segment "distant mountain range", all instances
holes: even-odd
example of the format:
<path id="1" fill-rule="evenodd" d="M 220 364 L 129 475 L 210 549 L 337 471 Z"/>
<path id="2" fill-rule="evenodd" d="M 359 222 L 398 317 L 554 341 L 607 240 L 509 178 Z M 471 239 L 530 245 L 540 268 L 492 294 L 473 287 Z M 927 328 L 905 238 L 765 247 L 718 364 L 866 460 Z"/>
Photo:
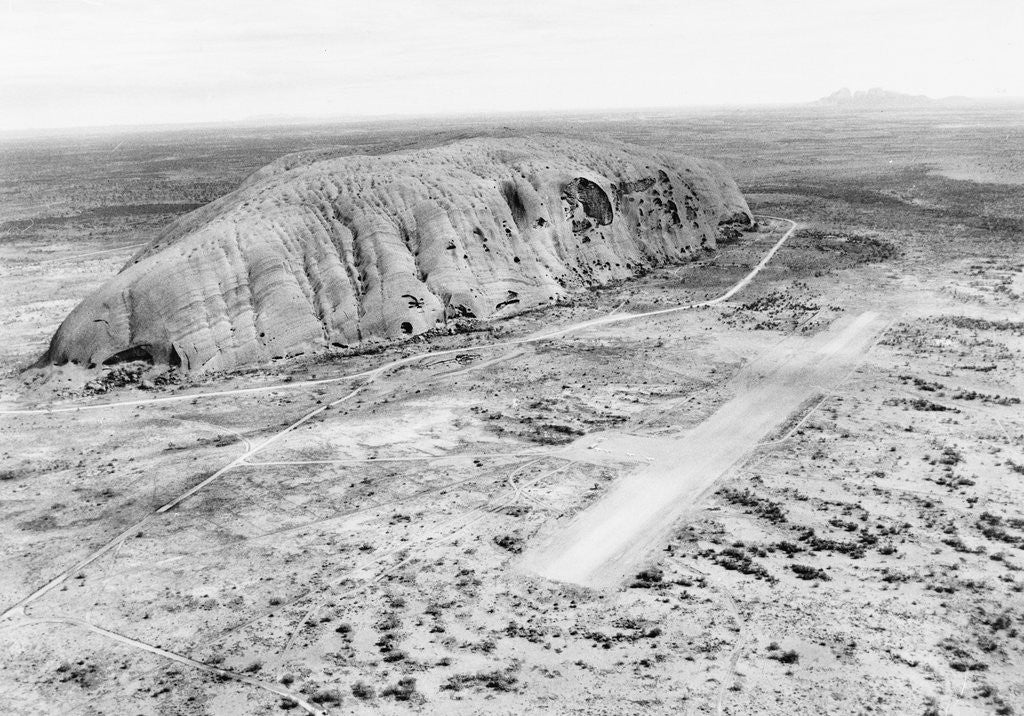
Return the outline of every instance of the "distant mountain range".
<path id="1" fill-rule="evenodd" d="M 817 100 L 814 104 L 821 106 L 856 109 L 878 109 L 908 107 L 919 107 L 932 106 L 940 104 L 961 104 L 970 102 L 970 98 L 957 96 L 935 99 L 922 95 L 917 95 L 895 92 L 876 87 L 865 91 L 852 92 L 849 88 L 844 87 L 832 94 Z"/>

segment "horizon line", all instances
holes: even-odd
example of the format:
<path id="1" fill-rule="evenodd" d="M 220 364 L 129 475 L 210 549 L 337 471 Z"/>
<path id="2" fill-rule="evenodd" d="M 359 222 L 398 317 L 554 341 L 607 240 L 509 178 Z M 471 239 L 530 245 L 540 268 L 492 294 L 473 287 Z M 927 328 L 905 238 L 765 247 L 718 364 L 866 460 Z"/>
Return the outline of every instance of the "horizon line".
<path id="1" fill-rule="evenodd" d="M 167 131 L 204 128 L 235 127 L 269 128 L 310 125 L 355 124 L 370 122 L 395 122 L 421 120 L 475 120 L 520 117 L 591 116 L 605 114 L 629 114 L 636 113 L 759 109 L 774 108 L 844 109 L 838 106 L 821 103 L 827 96 L 811 100 L 737 103 L 725 102 L 685 105 L 656 105 L 636 107 L 607 107 L 544 109 L 502 109 L 459 112 L 398 112 L 371 114 L 292 115 L 275 113 L 260 114 L 231 119 L 199 119 L 165 123 L 155 122 L 135 124 L 119 123 L 0 128 L 0 139 L 25 138 L 33 136 L 59 136 L 117 131 Z M 1024 104 L 1024 96 L 995 96 L 973 97 L 957 95 L 935 98 L 919 95 L 905 95 L 909 97 L 922 97 L 937 104 L 950 100 L 974 104 Z M 881 107 L 876 109 L 919 109 L 929 105 Z M 852 109 L 875 109 L 870 107 L 856 107 Z"/>

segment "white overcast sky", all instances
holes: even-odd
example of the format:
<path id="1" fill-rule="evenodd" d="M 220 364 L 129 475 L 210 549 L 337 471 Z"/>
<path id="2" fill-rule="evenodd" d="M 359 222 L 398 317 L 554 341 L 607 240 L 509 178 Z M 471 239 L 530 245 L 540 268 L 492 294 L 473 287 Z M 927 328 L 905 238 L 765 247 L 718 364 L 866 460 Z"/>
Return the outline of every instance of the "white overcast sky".
<path id="1" fill-rule="evenodd" d="M 1024 0 L 430 0 L 0 0 L 0 83 L 0 129 L 235 120 L 263 115 L 324 116 L 685 106 L 809 101 L 844 86 L 862 90 L 874 86 L 926 95 L 1024 96 Z"/>

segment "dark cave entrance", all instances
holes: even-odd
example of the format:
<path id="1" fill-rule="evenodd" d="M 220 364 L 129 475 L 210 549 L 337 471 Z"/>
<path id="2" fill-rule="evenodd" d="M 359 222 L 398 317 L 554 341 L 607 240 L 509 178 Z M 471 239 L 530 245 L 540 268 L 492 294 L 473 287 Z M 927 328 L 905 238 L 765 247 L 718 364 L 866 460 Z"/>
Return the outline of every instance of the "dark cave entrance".
<path id="1" fill-rule="evenodd" d="M 141 345 L 128 348 L 114 354 L 103 361 L 103 365 L 114 365 L 138 361 L 143 361 L 152 365 L 154 361 L 149 345 Z"/>

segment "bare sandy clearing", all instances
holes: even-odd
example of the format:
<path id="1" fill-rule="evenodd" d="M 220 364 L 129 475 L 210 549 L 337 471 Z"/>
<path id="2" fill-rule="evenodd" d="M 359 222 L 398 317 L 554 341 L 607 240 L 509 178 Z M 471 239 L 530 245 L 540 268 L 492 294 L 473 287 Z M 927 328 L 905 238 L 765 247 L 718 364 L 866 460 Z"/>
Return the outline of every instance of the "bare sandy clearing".
<path id="1" fill-rule="evenodd" d="M 614 587 L 636 569 L 682 514 L 693 507 L 700 495 L 755 447 L 761 439 L 812 396 L 835 385 L 854 366 L 886 324 L 881 316 L 875 312 L 866 312 L 811 339 L 793 339 L 777 345 L 771 360 L 759 363 L 761 367 L 742 371 L 734 380 L 745 388 L 700 426 L 681 437 L 633 442 L 630 456 L 620 441 L 608 441 L 608 449 L 622 453 L 622 459 L 650 459 L 650 464 L 622 479 L 600 500 L 525 554 L 520 567 L 550 579 L 594 587 Z"/>

